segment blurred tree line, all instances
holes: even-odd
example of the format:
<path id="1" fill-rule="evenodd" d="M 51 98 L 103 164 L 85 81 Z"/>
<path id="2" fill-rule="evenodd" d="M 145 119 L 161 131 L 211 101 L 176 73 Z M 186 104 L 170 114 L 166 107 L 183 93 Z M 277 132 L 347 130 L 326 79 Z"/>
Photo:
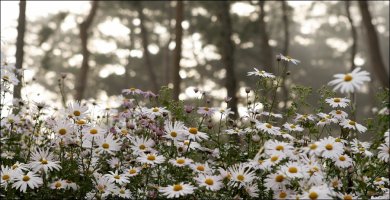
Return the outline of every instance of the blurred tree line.
<path id="1" fill-rule="evenodd" d="M 295 83 L 312 86 L 317 89 L 331 80 L 334 73 L 344 73 L 359 65 L 372 72 L 373 80 L 368 91 L 374 93 L 379 86 L 388 87 L 389 35 L 389 5 L 383 2 L 352 1 L 312 2 L 306 10 L 296 10 L 286 1 L 91 1 L 90 11 L 82 15 L 66 12 L 61 12 L 33 21 L 25 21 L 26 1 L 20 1 L 16 58 L 16 67 L 21 68 L 34 68 L 36 72 L 36 81 L 50 90 L 59 93 L 57 79 L 63 72 L 68 74 L 65 86 L 69 92 L 68 99 L 96 98 L 103 90 L 108 96 L 117 95 L 125 88 L 134 87 L 155 92 L 163 85 L 171 86 L 175 99 L 189 87 L 197 87 L 212 92 L 224 92 L 216 98 L 232 97 L 229 104 L 237 114 L 237 104 L 244 102 L 243 93 L 245 87 L 249 85 L 254 86 L 253 79 L 247 78 L 246 73 L 255 67 L 270 72 L 275 72 L 275 56 L 279 54 L 289 55 L 302 61 L 299 66 L 289 66 L 291 74 L 283 85 L 280 96 L 286 102 L 279 107 L 286 107 L 289 90 Z M 373 95 L 367 95 L 364 101 L 373 101 Z M 64 28 L 68 24 L 78 24 L 70 28 Z M 20 92 L 15 92 L 15 97 L 20 97 Z M 23 47 L 27 58 L 23 58 Z M 108 26 L 113 22 L 118 26 Z"/>

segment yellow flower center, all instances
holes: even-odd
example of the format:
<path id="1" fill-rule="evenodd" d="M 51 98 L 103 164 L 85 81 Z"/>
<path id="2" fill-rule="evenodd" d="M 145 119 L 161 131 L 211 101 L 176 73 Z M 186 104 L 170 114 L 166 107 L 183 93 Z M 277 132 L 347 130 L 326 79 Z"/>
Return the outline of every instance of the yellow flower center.
<path id="1" fill-rule="evenodd" d="M 147 158 L 147 160 L 152 161 L 153 161 L 157 158 L 153 155 L 148 155 Z"/>
<path id="2" fill-rule="evenodd" d="M 6 174 L 2 176 L 2 180 L 7 181 L 10 179 L 10 176 Z"/>
<path id="3" fill-rule="evenodd" d="M 135 169 L 130 169 L 129 172 L 130 174 L 134 174 L 138 171 Z"/>
<path id="4" fill-rule="evenodd" d="M 275 149 L 278 151 L 280 151 L 284 150 L 284 147 L 282 145 L 278 145 L 278 147 L 277 145 Z"/>
<path id="5" fill-rule="evenodd" d="M 76 123 L 79 125 L 83 125 L 87 122 L 86 121 L 81 119 L 80 121 L 79 119 Z"/>
<path id="6" fill-rule="evenodd" d="M 279 157 L 280 156 L 272 156 L 270 160 L 273 162 L 277 161 Z"/>
<path id="7" fill-rule="evenodd" d="M 196 133 L 197 135 L 198 129 L 196 128 L 190 128 L 189 131 L 190 133 L 195 135 Z"/>
<path id="8" fill-rule="evenodd" d="M 275 177 L 275 181 L 278 182 L 282 182 L 284 180 L 284 176 L 282 175 L 278 175 Z"/>
<path id="9" fill-rule="evenodd" d="M 268 123 L 266 125 L 267 128 L 271 129 L 272 127 L 272 125 Z"/>
<path id="10" fill-rule="evenodd" d="M 97 129 L 91 129 L 90 132 L 90 134 L 94 135 L 98 133 Z"/>
<path id="11" fill-rule="evenodd" d="M 208 179 L 205 179 L 205 183 L 208 185 L 213 185 L 214 183 L 213 179 L 210 178 L 206 178 Z"/>
<path id="12" fill-rule="evenodd" d="M 179 164 L 184 164 L 185 162 L 185 160 L 183 159 L 178 159 L 175 161 Z"/>
<path id="13" fill-rule="evenodd" d="M 183 189 L 183 187 L 179 184 L 175 185 L 173 187 L 174 192 L 175 191 L 179 191 Z"/>
<path id="14" fill-rule="evenodd" d="M 63 128 L 61 129 L 57 132 L 61 135 L 65 135 L 67 132 L 67 130 Z"/>
<path id="15" fill-rule="evenodd" d="M 5 76 L 7 75 L 3 76 L 3 80 L 8 81 L 9 80 L 9 76 Z"/>
<path id="16" fill-rule="evenodd" d="M 120 192 L 121 194 L 125 194 L 125 190 L 121 189 Z"/>
<path id="17" fill-rule="evenodd" d="M 383 178 L 379 177 L 374 180 L 377 182 L 382 181 L 382 179 Z"/>
<path id="18" fill-rule="evenodd" d="M 295 129 L 296 127 L 296 125 L 290 125 L 290 128 Z"/>
<path id="19" fill-rule="evenodd" d="M 336 138 L 335 141 L 336 142 L 341 142 L 341 139 L 340 138 Z"/>
<path id="20" fill-rule="evenodd" d="M 207 107 L 204 108 L 205 111 L 209 111 L 209 108 Z"/>
<path id="21" fill-rule="evenodd" d="M 319 195 L 315 192 L 314 191 L 309 193 L 309 198 L 312 200 L 316 200 L 317 199 Z"/>
<path id="22" fill-rule="evenodd" d="M 346 157 L 344 156 L 340 156 L 339 159 L 341 161 L 345 161 L 346 159 Z"/>
<path id="23" fill-rule="evenodd" d="M 22 180 L 26 182 L 30 180 L 30 177 L 26 175 L 24 176 L 23 176 Z"/>
<path id="24" fill-rule="evenodd" d="M 341 113 L 342 115 L 342 111 L 338 110 L 337 109 L 336 114 L 340 115 Z"/>
<path id="25" fill-rule="evenodd" d="M 318 146 L 318 145 L 314 143 L 310 145 L 310 149 L 313 150 L 315 150 Z"/>
<path id="26" fill-rule="evenodd" d="M 353 199 L 351 195 L 346 195 L 342 198 L 345 200 L 352 200 Z"/>
<path id="27" fill-rule="evenodd" d="M 131 91 L 135 91 L 137 89 L 135 88 L 130 88 Z"/>
<path id="28" fill-rule="evenodd" d="M 80 116 L 81 114 L 81 112 L 77 110 L 72 113 L 76 116 Z"/>
<path id="29" fill-rule="evenodd" d="M 335 98 L 332 100 L 336 103 L 339 103 L 341 101 L 340 98 Z"/>
<path id="30" fill-rule="evenodd" d="M 299 170 L 295 167 L 289 167 L 288 172 L 291 173 L 297 173 L 298 171 Z"/>
<path id="31" fill-rule="evenodd" d="M 244 176 L 240 174 L 240 175 L 237 176 L 237 179 L 240 181 L 244 181 L 245 177 Z"/>
<path id="32" fill-rule="evenodd" d="M 332 144 L 328 144 L 325 146 L 326 150 L 330 150 L 329 151 L 333 149 L 333 145 Z"/>
<path id="33" fill-rule="evenodd" d="M 153 108 L 153 110 L 151 111 L 155 112 L 159 112 L 159 108 Z"/>
<path id="34" fill-rule="evenodd" d="M 139 147 L 139 149 L 143 150 L 147 148 L 146 147 L 144 144 L 141 144 Z"/>
<path id="35" fill-rule="evenodd" d="M 120 179 L 120 176 L 119 175 L 115 175 L 114 178 L 116 179 Z"/>
<path id="36" fill-rule="evenodd" d="M 41 159 L 40 163 L 41 161 L 41 164 L 47 165 L 45 164 L 48 164 L 48 161 L 45 159 Z"/>
<path id="37" fill-rule="evenodd" d="M 199 165 L 199 167 L 198 165 L 196 169 L 199 171 L 204 171 L 205 169 L 205 167 L 201 165 Z"/>
<path id="38" fill-rule="evenodd" d="M 346 74 L 344 77 L 344 81 L 346 82 L 350 82 L 353 78 L 350 74 Z"/>
<path id="39" fill-rule="evenodd" d="M 349 122 L 350 125 L 355 126 L 356 124 L 356 122 L 351 120 Z"/>
<path id="40" fill-rule="evenodd" d="M 287 193 L 286 192 L 282 192 L 279 194 L 279 198 L 283 199 L 287 197 Z"/>
<path id="41" fill-rule="evenodd" d="M 102 146 L 104 149 L 107 149 L 111 146 L 107 143 L 103 143 Z"/>
<path id="42" fill-rule="evenodd" d="M 56 187 L 54 188 L 60 188 L 62 186 L 61 182 L 56 182 L 54 186 Z"/>
<path id="43" fill-rule="evenodd" d="M 170 133 L 171 137 L 177 137 L 177 133 L 174 131 L 173 131 Z"/>

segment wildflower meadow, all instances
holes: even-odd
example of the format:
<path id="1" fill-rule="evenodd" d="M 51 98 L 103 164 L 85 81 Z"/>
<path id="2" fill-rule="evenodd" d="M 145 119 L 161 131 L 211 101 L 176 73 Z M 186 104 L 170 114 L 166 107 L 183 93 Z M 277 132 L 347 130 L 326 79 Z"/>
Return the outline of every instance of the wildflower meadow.
<path id="1" fill-rule="evenodd" d="M 0 191 L 2 199 L 165 199 L 169 198 L 192 199 L 383 199 L 389 198 L 389 89 L 378 89 L 377 94 L 380 109 L 373 118 L 356 120 L 356 98 L 360 88 L 370 80 L 370 74 L 359 67 L 346 74 L 341 73 L 329 78 L 329 83 L 317 91 L 305 86 L 295 86 L 288 96 L 294 102 L 288 109 L 282 110 L 277 106 L 280 100 L 275 95 L 286 75 L 286 65 L 292 65 L 291 71 L 300 64 L 300 60 L 279 54 L 276 59 L 277 69 L 274 74 L 256 68 L 247 74 L 253 84 L 247 86 L 246 95 L 245 114 L 236 118 L 228 106 L 212 107 L 209 101 L 210 95 L 203 91 L 196 90 L 197 97 L 190 104 L 184 101 L 176 101 L 171 98 L 172 90 L 164 86 L 158 94 L 134 88 L 123 89 L 119 108 L 109 108 L 85 101 L 64 102 L 63 108 L 55 109 L 44 102 L 30 102 L 23 99 L 14 99 L 12 105 L 3 104 L 5 97 L 19 81 L 14 67 L 3 61 L 1 67 L 1 186 Z M 320 97 L 316 105 L 309 105 L 305 100 L 311 92 L 317 92 Z M 360 139 L 366 134 L 371 134 L 370 141 Z"/>

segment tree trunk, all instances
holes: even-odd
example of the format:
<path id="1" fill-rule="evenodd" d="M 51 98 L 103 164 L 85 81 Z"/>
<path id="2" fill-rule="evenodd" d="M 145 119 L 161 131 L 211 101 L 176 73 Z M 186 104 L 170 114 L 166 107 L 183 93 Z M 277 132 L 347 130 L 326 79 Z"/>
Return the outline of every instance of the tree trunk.
<path id="1" fill-rule="evenodd" d="M 350 3 L 349 1 L 345 1 L 346 11 L 346 15 L 350 24 L 351 30 L 352 40 L 351 53 L 350 62 L 351 66 L 350 69 L 352 72 L 355 68 L 354 62 L 357 50 L 357 33 L 356 28 L 353 23 L 353 20 L 351 16 L 349 8 L 350 8 Z"/>
<path id="2" fill-rule="evenodd" d="M 266 28 L 266 24 L 264 20 L 265 16 L 264 5 L 265 1 L 260 0 L 259 2 L 260 12 L 259 18 L 260 32 L 260 36 L 261 42 L 260 47 L 263 51 L 262 56 L 259 57 L 262 57 L 264 60 L 264 70 L 268 72 L 274 72 L 273 67 L 273 61 L 274 59 L 272 49 L 270 45 L 269 44 L 269 37 Z"/>
<path id="3" fill-rule="evenodd" d="M 148 49 L 149 42 L 148 39 L 148 34 L 144 22 L 145 24 L 145 17 L 143 13 L 143 9 L 142 2 L 138 1 L 136 2 L 135 2 L 139 16 L 140 22 L 141 34 L 142 42 L 144 53 L 144 59 L 146 67 L 149 72 L 149 76 L 152 86 L 152 91 L 156 93 L 157 93 L 159 89 L 156 75 L 155 70 L 152 65 L 151 59 L 150 56 Z"/>
<path id="4" fill-rule="evenodd" d="M 87 84 L 87 80 L 89 68 L 89 64 L 88 62 L 90 53 L 87 46 L 88 44 L 88 39 L 89 37 L 88 32 L 89 28 L 91 25 L 96 14 L 96 13 L 98 6 L 98 1 L 91 1 L 92 6 L 90 12 L 85 20 L 79 25 L 80 33 L 80 37 L 82 45 L 82 54 L 83 58 L 79 76 L 76 87 L 76 94 L 75 99 L 81 101 L 82 98 L 83 100 L 85 89 Z"/>
<path id="5" fill-rule="evenodd" d="M 284 38 L 283 55 L 288 55 L 289 51 L 289 47 L 290 35 L 289 30 L 288 11 L 288 6 L 286 1 L 281 1 L 282 5 L 283 17 L 282 15 L 284 34 Z M 282 87 L 282 91 L 283 99 L 284 103 L 283 110 L 286 110 L 288 101 L 288 89 L 286 83 L 287 76 L 286 74 L 282 74 L 283 78 Z M 288 65 L 286 65 L 286 69 L 287 68 L 285 71 L 287 72 L 288 70 Z"/>
<path id="6" fill-rule="evenodd" d="M 18 85 L 14 86 L 13 98 L 21 98 L 21 92 L 23 80 L 22 71 L 23 69 L 22 64 L 23 66 L 24 49 L 23 51 L 24 45 L 25 28 L 26 24 L 26 2 L 25 0 L 21 0 L 20 2 L 19 9 L 19 14 L 17 30 L 18 34 L 17 36 L 16 47 L 16 56 L 15 54 L 16 60 L 16 66 L 17 72 L 16 74 L 19 81 Z"/>
<path id="7" fill-rule="evenodd" d="M 219 13 L 218 15 L 221 26 L 220 32 L 221 38 L 219 46 L 220 53 L 221 51 L 222 62 L 225 67 L 226 71 L 226 79 L 225 86 L 227 90 L 227 96 L 232 98 L 228 103 L 228 107 L 230 107 L 234 113 L 234 118 L 237 118 L 238 114 L 237 104 L 238 100 L 236 94 L 237 87 L 237 83 L 235 75 L 234 62 L 234 45 L 231 39 L 232 33 L 232 26 L 230 14 L 230 3 L 227 1 L 220 1 L 218 7 L 219 5 Z"/>
<path id="8" fill-rule="evenodd" d="M 179 73 L 180 71 L 180 64 L 182 48 L 182 41 L 183 29 L 181 25 L 181 24 L 183 20 L 183 2 L 181 1 L 177 1 L 176 10 L 176 14 L 175 21 L 176 19 L 175 30 L 175 42 L 176 44 L 174 53 L 173 66 L 173 71 L 172 69 L 173 75 L 172 74 L 173 80 L 173 97 L 176 101 L 177 100 L 179 99 L 180 89 L 181 78 Z"/>
<path id="9" fill-rule="evenodd" d="M 165 71 L 164 76 L 164 85 L 168 85 L 171 81 L 171 74 L 172 69 L 171 62 L 171 53 L 169 47 L 170 42 L 171 44 L 172 39 L 172 35 L 173 29 L 171 25 L 172 17 L 172 10 L 173 10 L 170 4 L 166 4 L 165 11 L 166 12 L 168 13 L 168 22 L 166 25 L 168 30 L 169 38 L 166 44 L 163 48 L 164 62 Z"/>
<path id="10" fill-rule="evenodd" d="M 385 64 L 384 64 L 381 53 L 380 48 L 379 40 L 374 26 L 372 23 L 372 18 L 370 13 L 369 10 L 367 1 L 359 1 L 359 5 L 362 16 L 362 21 L 365 27 L 366 31 L 368 46 L 369 54 L 371 62 L 371 64 L 380 82 L 383 87 L 389 87 L 388 83 L 389 79 L 388 73 L 387 73 Z"/>

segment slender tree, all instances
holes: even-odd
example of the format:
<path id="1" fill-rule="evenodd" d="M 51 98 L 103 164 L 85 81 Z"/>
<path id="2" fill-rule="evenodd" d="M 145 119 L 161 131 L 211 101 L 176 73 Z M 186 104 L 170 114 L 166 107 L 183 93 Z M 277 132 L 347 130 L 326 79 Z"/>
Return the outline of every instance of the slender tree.
<path id="1" fill-rule="evenodd" d="M 182 41 L 183 29 L 181 25 L 181 24 L 183 20 L 183 12 L 184 8 L 182 0 L 178 1 L 177 0 L 176 9 L 176 14 L 175 21 L 176 19 L 175 30 L 175 42 L 176 44 L 174 53 L 173 66 L 173 71 L 172 69 L 173 75 L 172 74 L 173 80 L 173 98 L 177 100 L 178 100 L 180 92 L 180 88 L 181 78 L 179 73 L 180 71 L 180 64 L 182 48 Z"/>
<path id="2" fill-rule="evenodd" d="M 230 14 L 230 5 L 229 1 L 218 1 L 219 10 L 218 17 L 221 24 L 220 35 L 220 40 L 219 48 L 221 55 L 223 64 L 226 70 L 225 86 L 227 90 L 227 95 L 232 98 L 228 103 L 228 105 L 232 110 L 235 114 L 234 115 L 235 119 L 238 115 L 238 111 L 237 107 L 238 99 L 236 95 L 237 87 L 237 81 L 235 76 L 234 59 L 234 45 L 231 39 L 232 33 L 233 32 L 232 28 L 232 24 Z"/>
<path id="3" fill-rule="evenodd" d="M 283 23 L 284 39 L 283 51 L 283 55 L 288 55 L 289 51 L 290 35 L 289 28 L 289 24 L 288 15 L 289 15 L 288 11 L 288 7 L 287 2 L 283 0 L 281 3 L 282 5 L 282 19 Z M 284 106 L 283 110 L 287 108 L 288 96 L 288 89 L 286 83 L 286 78 L 287 78 L 286 74 L 281 75 L 284 76 L 282 84 L 282 90 L 283 96 Z M 288 65 L 285 67 L 288 68 Z M 288 71 L 288 69 L 285 70 Z"/>
<path id="4" fill-rule="evenodd" d="M 379 41 L 376 30 L 373 24 L 372 23 L 372 18 L 369 9 L 367 1 L 359 1 L 359 6 L 362 17 L 362 22 L 366 30 L 366 34 L 367 38 L 369 53 L 371 64 L 376 75 L 383 87 L 389 87 L 389 77 L 384 63 L 381 54 Z"/>
<path id="5" fill-rule="evenodd" d="M 21 98 L 22 80 L 22 72 L 23 66 L 22 68 L 23 62 L 24 52 L 23 47 L 24 49 L 24 41 L 26 22 L 26 2 L 25 0 L 21 0 L 19 6 L 19 14 L 17 30 L 18 36 L 17 34 L 16 49 L 16 69 L 18 70 L 17 77 L 20 81 L 19 84 L 14 87 L 13 97 L 16 98 Z"/>
<path id="6" fill-rule="evenodd" d="M 260 13 L 259 16 L 258 21 L 259 19 L 260 37 L 261 44 L 260 46 L 263 51 L 262 57 L 264 60 L 265 70 L 269 72 L 273 72 L 273 62 L 274 58 L 273 55 L 272 48 L 269 44 L 269 38 L 268 34 L 265 19 L 264 21 L 265 16 L 265 12 L 264 7 L 265 1 L 259 0 Z"/>
<path id="7" fill-rule="evenodd" d="M 158 92 L 159 85 L 158 87 L 158 85 L 156 73 L 154 68 L 152 65 L 151 57 L 148 48 L 149 45 L 148 34 L 147 30 L 145 26 L 145 22 L 146 22 L 144 13 L 143 12 L 143 6 L 141 1 L 136 1 L 135 4 L 137 8 L 138 14 L 140 21 L 141 36 L 144 55 L 143 54 L 146 67 L 149 72 L 149 76 L 152 86 L 153 93 L 154 92 Z"/>
<path id="8" fill-rule="evenodd" d="M 350 1 L 345 1 L 346 16 L 347 16 L 350 25 L 351 31 L 352 40 L 351 53 L 350 62 L 351 68 L 350 66 L 351 72 L 355 67 L 354 62 L 357 50 L 357 33 L 356 28 L 354 25 L 353 18 L 351 17 L 350 10 Z"/>
<path id="9" fill-rule="evenodd" d="M 90 53 L 87 46 L 88 44 L 89 34 L 88 32 L 91 25 L 96 14 L 98 7 L 98 1 L 91 1 L 92 6 L 90 11 L 88 15 L 85 19 L 79 26 L 80 33 L 79 34 L 81 40 L 82 48 L 82 54 L 83 58 L 81 66 L 80 72 L 76 86 L 76 92 L 75 99 L 77 100 L 81 100 L 84 96 L 85 89 L 87 84 L 87 79 L 90 66 L 89 65 L 89 59 Z"/>

